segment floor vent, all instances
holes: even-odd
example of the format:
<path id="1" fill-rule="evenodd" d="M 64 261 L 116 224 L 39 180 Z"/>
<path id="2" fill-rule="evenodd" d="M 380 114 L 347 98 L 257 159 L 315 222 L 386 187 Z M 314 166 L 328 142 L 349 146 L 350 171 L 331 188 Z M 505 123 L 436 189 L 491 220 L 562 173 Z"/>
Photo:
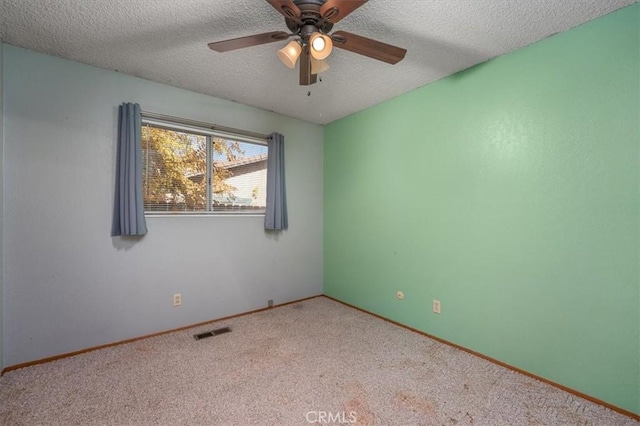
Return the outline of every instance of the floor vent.
<path id="1" fill-rule="evenodd" d="M 228 327 L 224 327 L 222 328 L 216 329 L 209 331 L 197 334 L 194 335 L 195 340 L 198 340 L 226 333 L 231 332 L 231 329 Z"/>

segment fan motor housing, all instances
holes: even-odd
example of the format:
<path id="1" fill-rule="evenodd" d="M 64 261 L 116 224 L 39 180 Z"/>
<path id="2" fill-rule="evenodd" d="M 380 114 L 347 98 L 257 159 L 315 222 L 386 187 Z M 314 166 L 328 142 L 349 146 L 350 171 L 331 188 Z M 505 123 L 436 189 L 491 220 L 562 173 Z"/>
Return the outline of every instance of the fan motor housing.
<path id="1" fill-rule="evenodd" d="M 326 0 L 293 0 L 293 2 L 300 10 L 304 10 L 304 7 L 307 5 L 317 6 L 318 10 L 325 2 L 326 4 Z"/>
<path id="2" fill-rule="evenodd" d="M 300 9 L 301 15 L 299 19 L 291 18 L 285 18 L 285 22 L 289 30 L 293 33 L 304 37 L 308 31 L 304 27 L 313 26 L 318 31 L 327 34 L 333 28 L 333 24 L 323 19 L 320 13 L 320 8 L 327 0 L 293 0 L 293 3 Z"/>

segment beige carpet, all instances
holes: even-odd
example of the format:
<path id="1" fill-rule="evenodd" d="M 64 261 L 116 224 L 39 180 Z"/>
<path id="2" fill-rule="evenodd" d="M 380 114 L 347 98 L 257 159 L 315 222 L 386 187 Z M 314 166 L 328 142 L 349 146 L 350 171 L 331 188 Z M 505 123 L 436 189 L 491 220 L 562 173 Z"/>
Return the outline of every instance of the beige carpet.
<path id="1" fill-rule="evenodd" d="M 547 385 L 325 298 L 318 298 L 210 325 L 92 352 L 54 362 L 10 372 L 0 379 L 0 423 L 8 425 L 296 425 L 314 424 L 411 425 L 586 425 L 636 425 L 631 419 Z M 233 332 L 197 341 L 192 338 L 194 333 L 229 325 Z"/>

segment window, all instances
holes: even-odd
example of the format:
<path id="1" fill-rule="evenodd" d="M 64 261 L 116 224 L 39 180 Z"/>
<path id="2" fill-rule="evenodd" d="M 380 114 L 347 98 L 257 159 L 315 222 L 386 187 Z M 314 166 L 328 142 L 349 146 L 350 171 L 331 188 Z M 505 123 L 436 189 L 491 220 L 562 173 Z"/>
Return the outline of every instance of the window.
<path id="1" fill-rule="evenodd" d="M 240 135 L 225 134 L 177 124 L 147 120 L 143 118 L 142 141 L 143 190 L 145 213 L 149 215 L 158 214 L 264 213 L 266 205 L 266 188 L 267 148 L 266 141 L 258 139 L 254 140 Z"/>

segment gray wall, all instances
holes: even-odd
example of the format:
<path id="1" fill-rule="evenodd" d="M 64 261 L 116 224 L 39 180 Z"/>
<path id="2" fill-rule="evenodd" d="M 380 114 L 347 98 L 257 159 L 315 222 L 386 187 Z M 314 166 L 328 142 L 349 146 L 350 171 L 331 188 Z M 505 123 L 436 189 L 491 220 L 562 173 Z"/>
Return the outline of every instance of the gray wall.
<path id="1" fill-rule="evenodd" d="M 5 134 L 5 272 L 4 345 L 7 366 L 265 307 L 268 299 L 281 303 L 322 293 L 322 127 L 266 111 L 4 45 Z M 264 133 L 277 131 L 285 135 L 290 229 L 279 235 L 269 235 L 263 231 L 263 217 L 148 217 L 149 234 L 139 241 L 110 238 L 114 179 L 117 106 L 123 102 L 139 102 L 144 110 Z M 183 306 L 175 309 L 172 305 L 172 293 L 182 293 Z"/>
<path id="2" fill-rule="evenodd" d="M 2 240 L 3 218 L 3 148 L 4 146 L 3 139 L 4 134 L 3 129 L 4 116 L 3 111 L 3 44 L 4 43 L 0 42 L 0 372 L 4 367 L 3 342 L 3 247 Z"/>

